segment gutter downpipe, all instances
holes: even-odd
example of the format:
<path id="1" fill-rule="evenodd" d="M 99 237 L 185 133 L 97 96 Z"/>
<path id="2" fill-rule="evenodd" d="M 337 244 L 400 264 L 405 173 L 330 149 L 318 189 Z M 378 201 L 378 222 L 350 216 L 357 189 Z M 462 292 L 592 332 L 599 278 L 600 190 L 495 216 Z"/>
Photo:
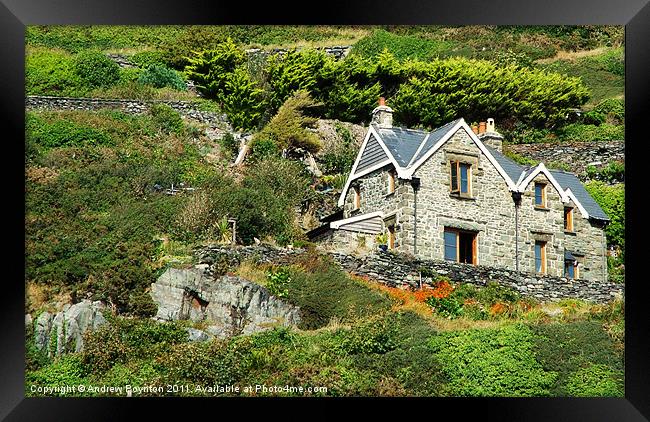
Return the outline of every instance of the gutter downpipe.
<path id="1" fill-rule="evenodd" d="M 518 238 L 519 231 L 518 222 L 518 209 L 520 205 L 521 201 L 521 192 L 512 192 L 512 198 L 514 202 L 515 210 L 515 257 L 516 271 L 519 272 L 519 259 Z"/>
<path id="2" fill-rule="evenodd" d="M 417 259 L 417 191 L 420 186 L 420 177 L 413 177 L 411 180 L 411 186 L 413 187 L 414 195 L 414 239 L 413 254 Z"/>

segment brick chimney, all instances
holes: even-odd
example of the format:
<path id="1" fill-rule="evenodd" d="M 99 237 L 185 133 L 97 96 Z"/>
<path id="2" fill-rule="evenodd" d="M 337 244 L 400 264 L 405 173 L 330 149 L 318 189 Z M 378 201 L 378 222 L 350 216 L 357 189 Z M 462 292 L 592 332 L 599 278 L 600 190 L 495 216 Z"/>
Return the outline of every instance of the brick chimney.
<path id="1" fill-rule="evenodd" d="M 478 136 L 481 141 L 486 145 L 502 153 L 503 136 L 496 131 L 495 126 L 495 122 L 493 118 L 488 118 L 486 122 L 481 122 L 479 127 Z"/>
<path id="2" fill-rule="evenodd" d="M 393 110 L 389 107 L 385 105 L 385 97 L 380 97 L 378 102 L 378 106 L 372 111 L 372 118 L 371 123 L 377 124 L 378 126 L 388 128 L 392 127 L 393 117 Z"/>

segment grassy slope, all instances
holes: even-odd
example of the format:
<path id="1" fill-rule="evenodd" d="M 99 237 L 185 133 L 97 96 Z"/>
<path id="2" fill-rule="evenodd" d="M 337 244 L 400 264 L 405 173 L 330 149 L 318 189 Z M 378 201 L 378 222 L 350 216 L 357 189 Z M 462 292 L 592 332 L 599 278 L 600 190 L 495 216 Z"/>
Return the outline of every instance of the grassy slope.
<path id="1" fill-rule="evenodd" d="M 485 395 L 515 393 L 560 395 L 585 391 L 598 395 L 622 395 L 622 348 L 608 336 L 603 327 L 620 331 L 620 321 L 592 319 L 587 313 L 573 314 L 564 306 L 560 320 L 551 321 L 541 317 L 539 309 L 529 315 L 480 321 L 464 318 L 453 320 L 432 316 L 425 304 L 412 303 L 389 307 L 390 298 L 351 280 L 331 268 L 324 275 L 301 270 L 295 273 L 291 299 L 310 311 L 312 324 L 292 333 L 282 330 L 212 346 L 188 344 L 175 338 L 167 343 L 147 340 L 149 332 L 158 329 L 147 326 L 146 320 L 134 320 L 146 326 L 133 338 L 133 327 L 115 329 L 124 336 L 101 338 L 101 348 L 50 362 L 30 348 L 28 381 L 53 385 L 84 380 L 95 384 L 140 385 L 184 381 L 200 383 L 224 382 L 311 385 L 327 385 L 331 395 Z M 106 145 L 62 145 L 28 157 L 26 186 L 30 211 L 27 216 L 27 250 L 40 276 L 60 277 L 66 266 L 83 269 L 73 276 L 82 280 L 91 265 L 109 268 L 143 252 L 127 249 L 124 256 L 108 253 L 100 263 L 93 254 L 112 244 L 134 240 L 133 232 L 143 239 L 166 235 L 182 205 L 171 198 L 152 199 L 150 193 L 138 192 L 135 178 L 158 172 L 170 180 L 188 176 L 198 182 L 214 170 L 200 159 L 189 132 L 167 133 L 151 117 L 135 118 L 116 114 L 78 112 L 74 113 L 35 113 L 50 130 L 57 121 L 67 121 L 80 130 L 97 129 L 99 133 L 87 132 Z M 28 43 L 43 49 L 66 48 L 71 51 L 93 47 L 112 52 L 132 52 L 157 48 L 182 33 L 183 28 L 126 28 L 116 33 L 108 27 L 78 28 L 51 28 L 28 32 Z M 553 43 L 530 30 L 518 38 L 515 33 L 482 28 L 474 29 L 391 28 L 395 34 L 433 40 L 450 54 L 473 56 L 488 46 L 525 39 L 523 51 L 536 58 L 555 54 L 565 41 Z M 346 44 L 367 34 L 367 29 L 298 28 L 269 31 L 252 31 L 247 44 L 274 46 Z M 622 95 L 622 79 L 611 72 L 602 58 L 607 51 L 599 55 L 536 64 L 581 76 L 599 99 Z M 466 362 L 460 370 L 442 356 L 464 356 L 468 347 L 494 359 L 486 364 L 479 359 Z M 115 355 L 96 368 L 88 363 L 104 355 L 106 345 L 116 345 Z M 526 384 L 508 384 L 505 390 L 491 390 L 489 386 L 501 382 L 511 383 L 525 370 Z M 28 304 L 32 312 L 47 306 L 48 297 Z M 189 243 L 174 241 L 166 247 L 187 252 Z M 489 345 L 483 339 L 494 334 L 505 343 Z M 484 381 L 471 379 L 473 373 L 484 373 Z M 231 362 L 235 373 L 224 367 L 220 362 Z M 61 295 L 58 287 L 43 295 Z M 143 346 L 151 346 L 152 353 L 143 353 Z M 139 284 L 146 285 L 149 280 L 146 274 Z M 104 174 L 95 181 L 91 174 Z M 525 344 L 523 355 L 516 348 Z M 195 358 L 200 361 L 198 374 Z"/>
<path id="2" fill-rule="evenodd" d="M 95 333 L 88 339 L 84 353 L 70 354 L 52 362 L 40 355 L 29 342 L 27 384 L 55 385 L 62 382 L 139 386 L 172 383 L 195 385 L 233 384 L 241 387 L 253 384 L 327 387 L 329 396 L 459 396 L 540 396 L 588 393 L 598 396 L 622 396 L 623 358 L 598 319 L 613 308 L 591 307 L 572 300 L 561 305 L 562 315 L 551 320 L 535 306 L 516 318 L 494 314 L 489 325 L 467 318 L 458 324 L 464 328 L 442 330 L 438 327 L 455 322 L 434 315 L 429 308 L 407 309 L 405 298 L 413 295 L 378 288 L 372 281 L 355 281 L 323 260 L 311 257 L 293 266 L 288 299 L 310 310 L 313 327 L 301 330 L 278 328 L 269 332 L 212 343 L 186 343 L 184 330 L 188 322 L 160 324 L 145 320 L 111 319 L 111 325 Z M 221 395 L 193 390 L 178 395 Z M 244 395 L 283 395 L 287 393 L 258 393 L 242 393 Z"/>

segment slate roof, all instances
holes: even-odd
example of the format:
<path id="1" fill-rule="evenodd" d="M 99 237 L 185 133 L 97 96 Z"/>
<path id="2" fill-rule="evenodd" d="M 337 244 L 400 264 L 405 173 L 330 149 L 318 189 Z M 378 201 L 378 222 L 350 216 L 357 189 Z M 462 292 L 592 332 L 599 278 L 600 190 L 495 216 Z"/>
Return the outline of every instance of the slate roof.
<path id="1" fill-rule="evenodd" d="M 422 143 L 428 133 L 423 131 L 400 128 L 399 127 L 385 128 L 374 126 L 382 140 L 394 158 L 401 167 L 406 167 Z"/>
<path id="2" fill-rule="evenodd" d="M 520 165 L 510 159 L 495 149 L 489 146 L 484 144 L 486 148 L 491 154 L 512 180 L 515 183 L 517 183 L 522 173 L 528 171 L 528 168 Z"/>
<path id="3" fill-rule="evenodd" d="M 573 174 L 556 170 L 550 170 L 551 173 L 564 190 L 569 189 L 587 212 L 591 218 L 610 221 L 610 219 L 586 190 L 578 178 Z"/>
<path id="4" fill-rule="evenodd" d="M 373 124 L 374 129 L 379 135 L 381 140 L 397 163 L 401 168 L 408 168 L 418 161 L 446 135 L 450 129 L 463 119 L 457 119 L 442 126 L 430 132 L 419 130 L 396 127 L 385 128 Z M 574 174 L 556 170 L 549 170 L 564 191 L 569 189 L 587 212 L 590 218 L 609 221 L 609 218 L 592 197 L 588 193 L 581 182 Z M 515 184 L 530 174 L 536 168 L 529 166 L 521 166 L 490 146 L 483 144 L 506 173 Z M 363 163 L 363 168 L 368 168 L 386 159 L 385 155 L 376 148 L 370 148 L 366 158 L 366 151 L 359 163 Z"/>

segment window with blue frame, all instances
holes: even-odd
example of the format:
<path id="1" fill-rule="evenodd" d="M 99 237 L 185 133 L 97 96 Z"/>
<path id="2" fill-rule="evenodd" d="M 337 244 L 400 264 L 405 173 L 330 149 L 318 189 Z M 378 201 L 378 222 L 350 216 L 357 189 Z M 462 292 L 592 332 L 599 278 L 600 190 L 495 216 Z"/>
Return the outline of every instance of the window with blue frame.
<path id="1" fill-rule="evenodd" d="M 444 235 L 444 256 L 445 260 L 450 261 L 457 262 L 457 232 L 445 230 Z"/>
<path id="2" fill-rule="evenodd" d="M 542 183 L 535 183 L 535 205 L 541 207 L 546 207 L 546 200 L 545 191 L 546 185 Z"/>
<path id="3" fill-rule="evenodd" d="M 451 171 L 450 178 L 451 192 L 453 193 L 470 194 L 471 186 L 471 164 L 463 163 L 456 161 L 450 161 L 450 167 Z"/>
<path id="4" fill-rule="evenodd" d="M 444 235 L 444 259 L 448 261 L 464 263 L 475 265 L 477 264 L 477 232 L 461 230 L 453 228 L 445 228 Z"/>

